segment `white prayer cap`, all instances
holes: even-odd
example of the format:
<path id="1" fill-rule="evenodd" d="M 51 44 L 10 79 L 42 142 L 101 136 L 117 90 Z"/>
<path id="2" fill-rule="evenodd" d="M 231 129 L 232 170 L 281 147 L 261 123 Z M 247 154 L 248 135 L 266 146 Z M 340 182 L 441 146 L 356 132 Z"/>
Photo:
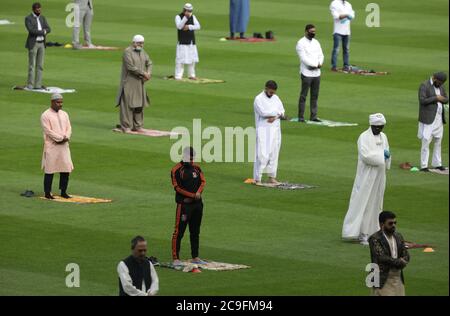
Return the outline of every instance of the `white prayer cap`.
<path id="1" fill-rule="evenodd" d="M 134 43 L 139 42 L 144 42 L 144 38 L 143 36 L 138 34 L 139 35 L 135 35 L 133 38 L 133 41 Z"/>
<path id="2" fill-rule="evenodd" d="M 383 114 L 379 113 L 375 113 L 377 114 L 371 114 L 369 117 L 369 124 L 372 126 L 382 126 L 386 124 L 386 120 Z"/>
<path id="3" fill-rule="evenodd" d="M 193 10 L 193 5 L 190 3 L 186 3 L 183 8 L 186 10 L 191 11 Z"/>
<path id="4" fill-rule="evenodd" d="M 62 95 L 58 93 L 54 93 L 53 95 L 52 93 L 51 99 L 52 101 L 55 100 L 63 99 L 63 96 Z"/>

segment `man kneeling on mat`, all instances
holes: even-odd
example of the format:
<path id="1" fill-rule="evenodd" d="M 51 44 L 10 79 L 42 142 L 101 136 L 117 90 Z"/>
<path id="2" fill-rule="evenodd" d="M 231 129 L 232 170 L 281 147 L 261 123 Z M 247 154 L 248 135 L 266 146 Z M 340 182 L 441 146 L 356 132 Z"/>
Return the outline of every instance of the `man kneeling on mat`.
<path id="1" fill-rule="evenodd" d="M 187 226 L 189 225 L 192 263 L 201 264 L 207 263 L 199 258 L 199 237 L 203 211 L 202 194 L 206 182 L 202 171 L 198 165 L 194 164 L 195 153 L 193 147 L 186 147 L 183 152 L 183 160 L 173 167 L 171 174 L 172 184 L 176 192 L 175 198 L 177 205 L 175 226 L 172 241 L 172 256 L 174 265 L 181 265 L 179 258 L 180 247 L 183 236 Z"/>

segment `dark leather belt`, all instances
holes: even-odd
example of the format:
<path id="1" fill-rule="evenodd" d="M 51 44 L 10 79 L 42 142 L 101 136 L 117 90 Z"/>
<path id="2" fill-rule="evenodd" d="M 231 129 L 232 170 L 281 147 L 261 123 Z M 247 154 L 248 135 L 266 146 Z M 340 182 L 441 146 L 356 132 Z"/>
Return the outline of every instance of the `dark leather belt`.
<path id="1" fill-rule="evenodd" d="M 44 43 L 44 41 L 36 41 L 36 43 Z"/>

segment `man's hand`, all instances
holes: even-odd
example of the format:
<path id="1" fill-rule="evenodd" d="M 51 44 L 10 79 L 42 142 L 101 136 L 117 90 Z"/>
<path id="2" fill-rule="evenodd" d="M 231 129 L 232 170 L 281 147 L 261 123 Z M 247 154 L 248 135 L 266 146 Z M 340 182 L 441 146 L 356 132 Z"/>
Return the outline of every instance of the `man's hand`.
<path id="1" fill-rule="evenodd" d="M 185 10 L 184 16 L 189 19 L 192 15 L 192 12 L 186 11 Z"/>
<path id="2" fill-rule="evenodd" d="M 183 31 L 189 31 L 189 27 L 190 26 L 186 25 L 183 27 Z"/>
<path id="3" fill-rule="evenodd" d="M 349 15 L 347 14 L 343 14 L 339 16 L 340 21 L 341 20 L 349 17 Z"/>
<path id="4" fill-rule="evenodd" d="M 150 80 L 151 77 L 149 73 L 144 73 L 143 78 L 144 82 Z"/>
<path id="5" fill-rule="evenodd" d="M 435 96 L 437 97 L 437 101 L 443 103 L 445 101 L 445 97 L 440 95 Z"/>
<path id="6" fill-rule="evenodd" d="M 273 123 L 276 119 L 278 117 L 269 117 L 267 120 L 268 123 Z"/>
<path id="7" fill-rule="evenodd" d="M 197 192 L 196 194 L 195 192 L 195 200 L 200 200 L 201 198 L 201 193 Z"/>

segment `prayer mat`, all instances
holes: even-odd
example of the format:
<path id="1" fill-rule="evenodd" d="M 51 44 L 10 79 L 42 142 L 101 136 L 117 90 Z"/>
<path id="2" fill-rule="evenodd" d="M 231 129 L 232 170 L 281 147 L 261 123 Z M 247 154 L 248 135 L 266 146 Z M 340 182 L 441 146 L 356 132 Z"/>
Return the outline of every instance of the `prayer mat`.
<path id="1" fill-rule="evenodd" d="M 8 20 L 0 20 L 0 25 L 10 25 L 15 24 L 15 23 Z"/>
<path id="2" fill-rule="evenodd" d="M 87 47 L 89 46 L 83 46 L 79 48 L 82 50 L 108 50 L 110 51 L 117 50 L 121 49 L 119 47 L 115 47 L 101 46 Z"/>
<path id="3" fill-rule="evenodd" d="M 234 41 L 245 42 L 250 43 L 267 42 L 273 42 L 276 40 L 274 39 L 258 38 L 254 37 L 244 38 L 234 37 L 236 38 L 226 37 L 225 40 Z M 219 40 L 223 41 L 222 39 Z"/>
<path id="4" fill-rule="evenodd" d="M 67 93 L 73 93 L 77 91 L 74 89 L 64 89 L 57 87 L 48 87 L 44 89 L 30 89 L 25 86 L 15 86 L 14 85 L 13 90 L 20 90 L 34 92 L 52 94 L 56 93 L 60 94 Z"/>
<path id="5" fill-rule="evenodd" d="M 197 269 L 215 271 L 229 271 L 242 269 L 246 269 L 250 268 L 250 266 L 239 264 L 235 264 L 225 263 L 221 262 L 209 261 L 205 264 L 195 264 L 189 261 L 182 261 L 180 265 L 175 266 L 172 262 L 168 263 L 161 263 L 160 266 L 163 267 L 185 272 L 196 272 L 195 270 Z"/>
<path id="6" fill-rule="evenodd" d="M 304 184 L 300 184 L 285 182 L 280 182 L 279 184 L 267 183 L 262 183 L 256 186 L 261 187 L 275 188 L 285 190 L 290 190 L 307 189 L 316 188 L 316 186 L 308 185 Z M 244 181 L 245 184 L 255 184 L 254 179 L 249 178 Z"/>
<path id="7" fill-rule="evenodd" d="M 187 78 L 183 78 L 179 80 L 176 80 L 173 75 L 172 75 L 162 78 L 165 80 L 170 80 L 184 82 L 196 84 L 204 84 L 221 83 L 225 83 L 225 81 L 224 80 L 212 79 L 202 78 L 198 78 L 195 80 Z"/>
<path id="8" fill-rule="evenodd" d="M 139 131 L 130 131 L 125 133 L 122 129 L 118 128 L 114 128 L 113 131 L 115 132 L 134 135 L 139 135 L 152 137 L 171 136 L 182 135 L 179 133 L 168 131 L 161 131 L 157 130 L 143 129 Z"/>
<path id="9" fill-rule="evenodd" d="M 342 73 L 349 74 L 353 74 L 367 76 L 377 76 L 390 74 L 387 72 L 383 72 L 372 70 L 374 69 L 368 70 L 362 69 L 356 66 L 349 66 L 351 67 L 347 70 L 342 69 L 344 68 L 337 68 L 336 71 Z"/>
<path id="10" fill-rule="evenodd" d="M 446 170 L 441 170 L 433 168 L 430 168 L 429 171 L 436 174 L 445 175 L 449 175 L 449 170 L 447 167 Z"/>
<path id="11" fill-rule="evenodd" d="M 308 120 L 305 120 L 306 124 L 323 126 L 332 127 L 341 127 L 354 126 L 358 126 L 358 124 L 357 123 L 337 122 L 334 121 L 321 119 L 321 122 L 317 122 Z M 292 122 L 298 122 L 298 118 L 293 118 L 289 121 Z"/>
<path id="12" fill-rule="evenodd" d="M 428 244 L 418 244 L 413 242 L 405 241 L 405 247 L 409 249 L 424 248 L 429 248 L 433 249 L 433 246 Z"/>
<path id="13" fill-rule="evenodd" d="M 80 196 L 76 195 L 71 195 L 71 198 L 67 199 L 54 195 L 55 199 L 51 200 L 52 199 L 46 199 L 44 196 L 40 197 L 40 199 L 42 199 L 50 201 L 66 203 L 85 204 L 108 203 L 112 202 L 112 200 L 108 199 L 104 199 L 89 197 Z"/>

